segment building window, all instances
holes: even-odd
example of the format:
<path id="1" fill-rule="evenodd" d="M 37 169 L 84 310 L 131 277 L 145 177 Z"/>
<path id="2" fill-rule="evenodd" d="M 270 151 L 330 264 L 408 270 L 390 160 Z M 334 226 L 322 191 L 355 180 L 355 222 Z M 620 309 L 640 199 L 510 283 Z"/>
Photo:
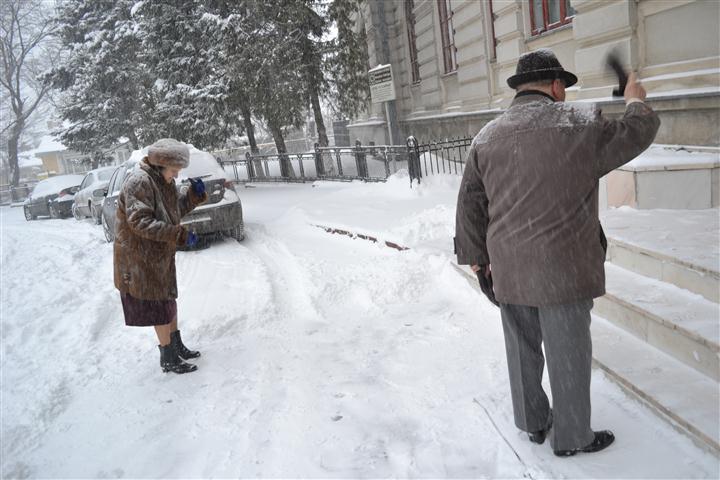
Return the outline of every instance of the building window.
<path id="1" fill-rule="evenodd" d="M 442 42 L 444 69 L 445 73 L 450 73 L 457 70 L 457 63 L 456 50 L 454 40 L 454 31 L 452 21 L 453 13 L 450 7 L 450 0 L 438 0 L 438 5 Z"/>
<path id="2" fill-rule="evenodd" d="M 417 54 L 417 48 L 415 30 L 415 19 L 413 11 L 414 9 L 414 0 L 405 0 L 405 14 L 408 38 L 409 53 L 411 68 L 412 84 L 420 82 L 419 64 Z"/>
<path id="3" fill-rule="evenodd" d="M 531 26 L 532 35 L 535 35 L 561 26 L 571 22 L 575 12 L 570 4 L 570 0 L 531 0 L 529 4 L 530 8 Z"/>

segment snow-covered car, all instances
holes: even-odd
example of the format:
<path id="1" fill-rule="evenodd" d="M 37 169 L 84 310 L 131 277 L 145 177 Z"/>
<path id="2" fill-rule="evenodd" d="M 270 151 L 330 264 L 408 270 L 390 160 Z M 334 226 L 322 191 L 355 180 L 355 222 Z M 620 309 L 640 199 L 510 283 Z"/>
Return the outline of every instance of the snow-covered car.
<path id="1" fill-rule="evenodd" d="M 24 213 L 26 220 L 33 220 L 40 216 L 48 216 L 52 218 L 63 218 L 71 216 L 74 194 L 78 191 L 83 179 L 83 175 L 61 175 L 48 178 L 39 182 L 25 201 L 23 205 Z"/>
<path id="2" fill-rule="evenodd" d="M 181 219 L 181 224 L 199 235 L 222 234 L 240 241 L 244 239 L 244 227 L 241 201 L 232 182 L 227 180 L 228 176 L 216 159 L 209 153 L 196 149 L 190 145 L 190 162 L 188 167 L 180 171 L 176 184 L 181 191 L 190 187 L 188 178 L 202 177 L 209 197 L 206 203 L 199 206 Z M 107 242 L 114 242 L 116 216 L 118 197 L 123 183 L 129 172 L 135 168 L 139 168 L 139 163 L 147 154 L 147 147 L 141 150 L 134 151 L 130 158 L 114 171 L 108 185 L 102 208 L 101 221 Z"/>
<path id="3" fill-rule="evenodd" d="M 104 167 L 93 170 L 87 173 L 80 186 L 80 190 L 75 194 L 72 209 L 72 213 L 75 218 L 80 220 L 86 217 L 92 217 L 96 224 L 100 224 L 100 220 L 105 191 L 111 176 L 117 167 L 112 165 L 111 167 Z"/>

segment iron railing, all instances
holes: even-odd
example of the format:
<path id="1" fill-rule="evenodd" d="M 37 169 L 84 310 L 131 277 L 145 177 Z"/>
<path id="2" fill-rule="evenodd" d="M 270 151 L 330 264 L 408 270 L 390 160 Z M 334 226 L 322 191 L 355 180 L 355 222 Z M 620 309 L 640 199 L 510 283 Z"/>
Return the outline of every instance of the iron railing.
<path id="1" fill-rule="evenodd" d="M 319 147 L 317 143 L 313 152 L 260 155 L 252 155 L 248 152 L 243 155 L 233 155 L 231 150 L 225 150 L 222 155 L 216 154 L 223 167 L 232 171 L 236 182 L 303 182 L 319 180 L 329 180 L 350 181 L 354 180 L 373 181 L 384 181 L 393 173 L 406 166 L 408 152 L 405 146 L 384 146 L 364 145 L 357 141 L 355 147 Z"/>
<path id="2" fill-rule="evenodd" d="M 253 155 L 243 149 L 233 149 L 213 152 L 225 169 L 232 171 L 236 182 L 303 182 L 319 180 L 349 181 L 353 180 L 374 181 L 384 181 L 392 174 L 401 169 L 407 169 L 411 184 L 416 179 L 419 183 L 424 176 L 439 174 L 462 175 L 468 150 L 472 142 L 472 138 L 460 138 L 420 144 L 415 137 L 409 136 L 405 145 L 362 145 L 358 140 L 354 147 L 319 147 L 316 143 L 314 151 L 301 153 L 269 154 L 259 154 Z"/>
<path id="3" fill-rule="evenodd" d="M 451 139 L 440 142 L 432 142 L 420 144 L 413 135 L 407 138 L 407 146 L 409 153 L 409 170 L 411 181 L 416 178 L 419 182 L 423 176 L 438 174 L 453 174 L 462 175 L 468 150 L 472 142 L 472 138 L 459 138 Z"/>
<path id="4" fill-rule="evenodd" d="M 38 182 L 36 181 L 30 181 L 28 182 L 23 182 L 23 184 L 16 187 L 8 184 L 0 185 L 0 205 L 7 205 L 14 203 L 21 202 L 25 200 Z"/>

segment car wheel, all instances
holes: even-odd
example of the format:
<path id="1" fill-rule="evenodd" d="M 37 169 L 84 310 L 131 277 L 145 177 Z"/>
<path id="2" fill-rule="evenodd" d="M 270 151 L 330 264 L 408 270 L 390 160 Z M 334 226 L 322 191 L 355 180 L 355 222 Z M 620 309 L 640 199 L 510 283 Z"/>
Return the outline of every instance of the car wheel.
<path id="1" fill-rule="evenodd" d="M 75 204 L 73 204 L 72 209 L 72 213 L 74 218 L 79 221 L 83 219 L 83 217 L 82 215 Z"/>
<path id="2" fill-rule="evenodd" d="M 97 206 L 92 206 L 91 204 L 90 209 L 92 217 L 93 220 L 96 225 L 100 225 L 101 224 L 101 220 L 102 212 L 101 207 Z"/>
<path id="3" fill-rule="evenodd" d="M 104 214 L 101 213 L 100 218 L 101 216 L 101 222 L 106 240 L 108 243 L 112 243 L 114 240 L 114 233 L 110 228 L 108 224 Z"/>
<path id="4" fill-rule="evenodd" d="M 60 218 L 58 213 L 54 205 L 50 203 L 49 208 L 49 212 L 50 216 L 52 219 L 56 219 Z"/>
<path id="5" fill-rule="evenodd" d="M 230 236 L 239 242 L 243 240 L 244 240 L 245 236 L 244 231 L 244 226 L 241 224 L 237 226 L 230 230 Z"/>
<path id="6" fill-rule="evenodd" d="M 27 221 L 30 221 L 35 219 L 37 217 L 33 215 L 32 214 L 30 210 L 27 206 L 24 206 L 24 214 Z"/>

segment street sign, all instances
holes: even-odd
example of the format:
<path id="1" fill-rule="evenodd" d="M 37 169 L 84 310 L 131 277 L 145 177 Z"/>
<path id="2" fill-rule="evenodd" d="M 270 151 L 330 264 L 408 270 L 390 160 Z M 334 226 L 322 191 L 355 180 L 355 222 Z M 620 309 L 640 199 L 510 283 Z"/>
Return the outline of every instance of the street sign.
<path id="1" fill-rule="evenodd" d="M 391 64 L 387 64 L 385 65 L 380 65 L 368 71 L 371 97 L 372 103 L 380 103 L 395 100 L 396 96 L 395 92 Z"/>

